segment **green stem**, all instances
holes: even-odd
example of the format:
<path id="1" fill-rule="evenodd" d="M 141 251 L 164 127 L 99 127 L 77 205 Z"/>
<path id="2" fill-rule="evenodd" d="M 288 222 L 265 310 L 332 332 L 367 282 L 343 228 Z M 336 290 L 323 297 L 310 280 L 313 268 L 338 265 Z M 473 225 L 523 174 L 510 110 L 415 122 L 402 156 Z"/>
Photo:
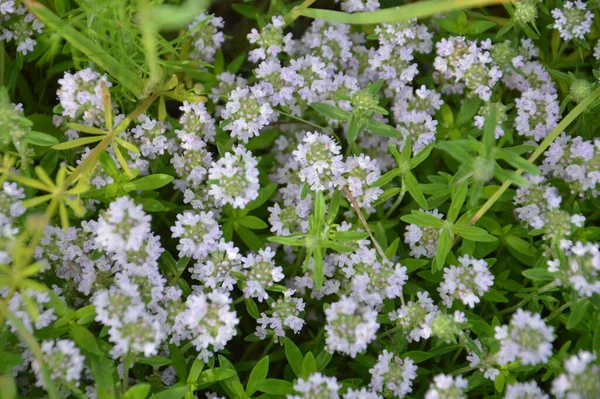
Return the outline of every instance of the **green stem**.
<path id="1" fill-rule="evenodd" d="M 0 41 L 0 86 L 4 86 L 5 65 L 5 59 L 6 53 L 4 43 L 3 41 Z"/>
<path id="2" fill-rule="evenodd" d="M 528 162 L 533 163 L 537 158 L 541 156 L 557 137 L 581 114 L 600 96 L 600 88 L 597 88 L 563 118 L 557 126 L 538 146 L 528 159 Z M 484 204 L 476 213 L 467 224 L 467 226 L 476 223 L 495 203 L 504 193 L 508 189 L 512 182 L 511 180 L 507 180 L 502 185 Z M 523 170 L 519 169 L 514 172 L 518 175 L 523 174 Z"/>
<path id="3" fill-rule="evenodd" d="M 304 2 L 297 6 L 296 6 L 291 10 L 284 16 L 284 20 L 286 24 L 286 26 L 291 24 L 292 23 L 301 15 L 300 11 L 311 6 L 316 0 L 305 0 Z"/>
<path id="4" fill-rule="evenodd" d="M 9 320 L 16 329 L 24 342 L 26 343 L 34 356 L 40 368 L 45 388 L 50 399 L 58 399 L 59 397 L 58 392 L 51 378 L 44 361 L 44 355 L 39 344 L 33 335 L 27 330 L 22 321 L 9 311 L 4 312 L 5 317 Z"/>
<path id="5" fill-rule="evenodd" d="M 557 316 L 561 314 L 564 310 L 572 305 L 572 303 L 573 302 L 569 301 L 554 311 L 547 317 L 544 319 L 547 323 L 548 322 Z"/>

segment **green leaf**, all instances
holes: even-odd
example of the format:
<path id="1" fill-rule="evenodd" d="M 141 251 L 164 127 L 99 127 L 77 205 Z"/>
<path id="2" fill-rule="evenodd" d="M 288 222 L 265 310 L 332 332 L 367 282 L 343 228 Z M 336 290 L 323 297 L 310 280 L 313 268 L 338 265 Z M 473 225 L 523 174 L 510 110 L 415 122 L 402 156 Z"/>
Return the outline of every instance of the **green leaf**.
<path id="1" fill-rule="evenodd" d="M 407 172 L 404 176 L 404 182 L 408 191 L 412 197 L 419 206 L 424 209 L 428 209 L 428 205 L 426 200 L 424 196 L 419 187 L 419 183 L 411 172 Z"/>
<path id="2" fill-rule="evenodd" d="M 292 370 L 297 377 L 301 377 L 302 373 L 303 357 L 301 352 L 298 348 L 293 341 L 288 338 L 284 338 L 284 349 L 287 360 Z"/>
<path id="3" fill-rule="evenodd" d="M 523 170 L 524 172 L 536 175 L 539 175 L 541 172 L 537 166 L 528 161 L 511 151 L 503 149 L 496 149 L 496 157 L 505 160 L 509 164 L 515 168 Z"/>
<path id="4" fill-rule="evenodd" d="M 220 381 L 231 377 L 237 373 L 235 369 L 219 367 L 216 368 L 208 369 L 203 372 L 200 376 L 198 380 L 198 384 L 206 384 Z"/>
<path id="5" fill-rule="evenodd" d="M 244 389 L 240 381 L 239 377 L 237 373 L 228 379 L 223 380 L 218 383 L 223 388 L 230 398 L 238 399 L 245 399 L 245 394 Z M 219 363 L 222 368 L 235 369 L 232 363 L 222 355 L 218 355 Z"/>
<path id="6" fill-rule="evenodd" d="M 244 226 L 255 230 L 264 229 L 268 227 L 268 224 L 266 223 L 262 220 L 254 216 L 248 215 L 245 216 L 237 220 L 238 223 Z"/>
<path id="7" fill-rule="evenodd" d="M 318 19 L 347 24 L 370 25 L 384 23 L 396 23 L 414 18 L 421 18 L 437 14 L 442 14 L 454 10 L 464 9 L 472 7 L 482 7 L 486 5 L 495 4 L 506 2 L 506 0 L 428 0 L 396 7 L 388 8 L 370 12 L 348 13 L 323 9 L 303 8 L 297 11 L 298 14 L 308 17 Z"/>
<path id="8" fill-rule="evenodd" d="M 400 138 L 401 134 L 396 128 L 381 122 L 376 121 L 372 119 L 366 123 L 366 129 L 377 135 L 385 137 L 394 138 Z"/>
<path id="9" fill-rule="evenodd" d="M 483 295 L 483 299 L 492 302 L 504 303 L 508 303 L 509 299 L 497 290 L 493 288 L 488 292 L 487 292 Z"/>
<path id="10" fill-rule="evenodd" d="M 350 119 L 351 115 L 349 112 L 343 110 L 338 107 L 323 103 L 313 103 L 309 105 L 318 112 L 324 116 L 330 119 L 345 121 Z"/>
<path id="11" fill-rule="evenodd" d="M 439 237 L 437 249 L 433 264 L 435 271 L 439 271 L 443 269 L 445 262 L 447 256 L 451 249 L 452 243 L 452 238 L 451 234 L 448 229 L 443 229 Z"/>
<path id="12" fill-rule="evenodd" d="M 410 358 L 417 364 L 427 360 L 433 357 L 435 355 L 434 354 L 430 352 L 418 351 L 409 351 L 402 354 L 403 359 L 404 358 Z"/>
<path id="13" fill-rule="evenodd" d="M 331 360 L 332 359 L 332 355 L 326 351 L 325 350 L 321 352 L 320 352 L 316 359 L 317 369 L 319 371 L 321 371 L 325 369 Z"/>
<path id="14" fill-rule="evenodd" d="M 579 324 L 586 317 L 588 308 L 591 302 L 586 298 L 580 298 L 575 302 L 574 306 L 571 307 L 571 311 L 566 325 L 567 329 L 571 330 Z"/>
<path id="15" fill-rule="evenodd" d="M 508 234 L 502 237 L 509 250 L 516 258 L 524 263 L 532 266 L 535 260 L 534 256 L 536 252 L 536 248 L 523 239 L 512 234 Z"/>
<path id="16" fill-rule="evenodd" d="M 465 125 L 471 125 L 474 117 L 477 113 L 480 107 L 481 103 L 480 97 L 471 97 L 465 100 L 465 101 L 461 106 L 459 111 L 456 117 L 455 125 L 459 127 Z"/>
<path id="17" fill-rule="evenodd" d="M 49 147 L 58 144 L 58 140 L 55 137 L 45 133 L 34 131 L 28 131 L 23 140 L 31 144 L 44 147 Z"/>
<path id="18" fill-rule="evenodd" d="M 420 164 L 427 159 L 434 147 L 434 143 L 430 144 L 425 147 L 410 159 L 409 164 L 410 168 L 413 169 L 415 168 Z"/>
<path id="19" fill-rule="evenodd" d="M 123 399 L 146 399 L 150 391 L 151 385 L 148 383 L 142 383 L 137 385 L 133 386 L 126 391 L 122 398 Z"/>
<path id="20" fill-rule="evenodd" d="M 261 239 L 254 233 L 249 229 L 245 227 L 238 224 L 234 224 L 234 228 L 244 243 L 252 250 L 257 252 L 261 249 L 263 244 Z"/>
<path id="21" fill-rule="evenodd" d="M 255 365 L 250 374 L 246 387 L 246 391 L 245 391 L 248 396 L 252 396 L 256 391 L 255 385 L 259 382 L 265 380 L 268 374 L 269 366 L 269 357 L 265 356 Z"/>
<path id="22" fill-rule="evenodd" d="M 259 319 L 260 318 L 260 314 L 257 306 L 253 299 L 249 298 L 245 298 L 245 304 L 249 315 L 255 319 Z"/>
<path id="23" fill-rule="evenodd" d="M 469 22 L 467 26 L 467 33 L 474 36 L 482 33 L 496 26 L 496 22 L 486 21 L 469 21 Z"/>
<path id="24" fill-rule="evenodd" d="M 188 384 L 192 384 L 196 383 L 205 365 L 204 361 L 200 358 L 196 358 L 193 362 L 189 373 L 187 378 L 187 382 Z"/>
<path id="25" fill-rule="evenodd" d="M 151 398 L 156 399 L 182 399 L 189 390 L 189 387 L 186 385 L 179 385 L 183 383 L 179 383 L 174 386 L 168 389 L 162 391 L 151 396 Z"/>
<path id="26" fill-rule="evenodd" d="M 317 372 L 317 365 L 316 360 L 312 352 L 308 352 L 304 358 L 303 360 L 302 367 L 302 372 L 303 378 L 307 379 L 310 375 Z"/>
<path id="27" fill-rule="evenodd" d="M 409 224 L 415 224 L 421 226 L 425 226 L 437 228 L 442 228 L 444 225 L 444 221 L 437 217 L 431 214 L 421 211 L 412 211 L 411 215 L 405 215 L 401 217 L 401 220 Z"/>
<path id="28" fill-rule="evenodd" d="M 355 142 L 362 128 L 359 118 L 355 115 L 353 114 L 350 118 L 350 120 L 348 124 L 348 130 L 347 137 L 348 143 L 351 143 Z"/>
<path id="29" fill-rule="evenodd" d="M 257 208 L 261 206 L 269 199 L 270 199 L 275 192 L 277 188 L 277 184 L 271 183 L 259 189 L 259 193 L 258 197 L 254 200 L 248 203 L 243 210 L 248 212 Z"/>
<path id="30" fill-rule="evenodd" d="M 75 323 L 71 325 L 70 335 L 73 339 L 81 349 L 82 349 L 96 355 L 103 355 L 99 348 L 97 344 L 95 336 L 83 326 Z"/>
<path id="31" fill-rule="evenodd" d="M 448 212 L 447 219 L 450 222 L 455 222 L 458 217 L 467 195 L 468 189 L 468 181 L 466 180 L 457 186 L 453 186 L 453 189 L 451 194 L 452 198 L 452 201 Z"/>
<path id="32" fill-rule="evenodd" d="M 164 186 L 170 183 L 174 179 L 173 176 L 168 175 L 164 174 L 152 174 L 154 175 L 145 176 L 135 180 L 126 183 L 122 186 L 125 191 L 142 190 L 142 191 L 155 190 Z"/>
<path id="33" fill-rule="evenodd" d="M 134 72 L 125 68 L 121 63 L 112 57 L 101 47 L 84 35 L 72 27 L 72 23 L 67 21 L 63 20 L 43 5 L 33 0 L 28 0 L 26 3 L 29 11 L 39 18 L 41 22 L 45 24 L 47 29 L 51 29 L 56 31 L 72 46 L 82 53 L 90 60 L 106 71 L 126 89 L 130 91 L 134 96 L 139 98 L 142 93 L 144 85 L 141 78 Z"/>
<path id="34" fill-rule="evenodd" d="M 373 187 L 378 187 L 382 186 L 386 184 L 394 178 L 403 174 L 403 170 L 399 168 L 396 168 L 386 173 L 370 185 Z"/>
<path id="35" fill-rule="evenodd" d="M 351 242 L 359 240 L 363 240 L 369 237 L 369 233 L 356 231 L 330 231 L 330 238 L 340 241 L 349 241 Z"/>
<path id="36" fill-rule="evenodd" d="M 290 382 L 284 380 L 274 379 L 265 379 L 255 384 L 254 388 L 258 391 L 273 395 L 286 395 L 294 393 L 293 384 Z"/>
<path id="37" fill-rule="evenodd" d="M 493 242 L 497 241 L 496 237 L 491 235 L 484 229 L 472 226 L 457 225 L 453 225 L 452 230 L 455 234 L 457 234 L 466 239 L 477 242 Z"/>
<path id="38" fill-rule="evenodd" d="M 92 355 L 87 357 L 90 363 L 95 383 L 96 393 L 99 399 L 116 399 L 116 393 L 115 380 L 116 370 L 113 364 L 113 361 L 101 356 Z"/>
<path id="39" fill-rule="evenodd" d="M 176 346 L 172 344 L 169 345 L 169 350 L 171 353 L 171 358 L 172 364 L 175 370 L 176 374 L 180 381 L 186 381 L 188 372 L 187 369 L 187 364 L 184 356 L 180 349 Z"/>
<path id="40" fill-rule="evenodd" d="M 324 278 L 324 271 L 323 256 L 322 251 L 320 246 L 314 247 L 313 261 L 314 259 L 313 270 L 313 277 L 316 288 L 320 289 L 322 286 Z"/>
<path id="41" fill-rule="evenodd" d="M 534 268 L 532 269 L 524 270 L 522 273 L 523 276 L 531 280 L 536 281 L 550 281 L 556 279 L 556 275 L 550 272 L 545 268 Z"/>
<path id="42" fill-rule="evenodd" d="M 104 137 L 96 136 L 90 137 L 85 137 L 72 140 L 54 145 L 51 149 L 58 150 L 65 150 L 74 148 L 101 141 Z"/>

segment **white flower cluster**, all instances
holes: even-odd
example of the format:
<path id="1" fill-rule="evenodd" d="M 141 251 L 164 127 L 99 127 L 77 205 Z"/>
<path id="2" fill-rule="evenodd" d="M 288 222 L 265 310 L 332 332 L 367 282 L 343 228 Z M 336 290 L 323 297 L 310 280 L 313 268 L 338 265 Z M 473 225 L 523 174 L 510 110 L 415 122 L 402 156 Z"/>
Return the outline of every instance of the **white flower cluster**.
<path id="1" fill-rule="evenodd" d="M 600 366 L 597 362 L 597 355 L 583 350 L 576 355 L 571 356 L 564 362 L 565 372 L 556 377 L 552 384 L 552 393 L 559 399 L 582 398 L 580 399 L 598 397 L 600 394 L 600 381 L 597 376 L 600 375 Z"/>
<path id="2" fill-rule="evenodd" d="M 215 351 L 221 350 L 237 333 L 235 328 L 239 322 L 235 311 L 230 310 L 231 306 L 231 299 L 227 293 L 215 292 L 207 294 L 193 294 L 188 297 L 185 304 L 185 309 L 175 317 L 173 329 L 174 333 L 173 341 L 177 343 L 185 339 L 189 339 L 204 360 L 208 361 Z"/>
<path id="3" fill-rule="evenodd" d="M 190 52 L 190 57 L 195 60 L 208 63 L 213 62 L 216 53 L 221 47 L 225 39 L 224 34 L 219 29 L 224 28 L 224 22 L 222 18 L 204 13 L 200 13 L 188 27 L 188 31 L 191 38 L 193 47 Z"/>
<path id="4" fill-rule="evenodd" d="M 211 182 L 209 190 L 209 195 L 213 198 L 216 203 L 221 205 L 230 204 L 235 208 L 243 208 L 251 201 L 258 197 L 258 190 L 260 186 L 258 182 L 258 171 L 257 167 L 258 163 L 250 151 L 239 144 L 217 161 L 212 163 L 208 172 L 208 177 Z"/>
<path id="5" fill-rule="evenodd" d="M 286 290 L 284 295 L 271 304 L 270 316 L 263 312 L 257 321 L 258 325 L 255 333 L 259 338 L 264 339 L 267 335 L 268 329 L 272 330 L 276 338 L 285 336 L 285 330 L 289 329 L 298 335 L 305 323 L 303 319 L 299 317 L 300 313 L 304 311 L 305 304 L 301 298 L 293 298 L 295 290 Z"/>
<path id="6" fill-rule="evenodd" d="M 480 297 L 492 288 L 494 280 L 494 275 L 489 271 L 486 260 L 470 258 L 467 254 L 458 258 L 459 266 L 451 266 L 444 269 L 444 278 L 438 289 L 443 302 L 447 307 L 451 307 L 455 299 L 462 301 L 467 306 L 471 308 L 481 301 Z"/>
<path id="7" fill-rule="evenodd" d="M 542 229 L 548 221 L 549 211 L 559 207 L 563 199 L 556 188 L 548 184 L 543 176 L 526 175 L 527 180 L 531 183 L 529 186 L 518 188 L 515 196 L 513 200 L 514 205 L 520 205 L 515 208 L 515 213 L 518 219 L 523 221 L 532 228 L 537 229 Z"/>
<path id="8" fill-rule="evenodd" d="M 371 379 L 371 386 L 375 392 L 382 392 L 385 397 L 394 397 L 403 398 L 412 391 L 412 382 L 416 377 L 417 366 L 415 366 L 413 361 L 409 358 L 402 359 L 385 350 L 378 356 L 377 363 L 370 369 Z"/>
<path id="9" fill-rule="evenodd" d="M 296 394 L 292 395 L 286 395 L 286 399 L 339 399 L 339 392 L 340 387 L 335 377 L 327 377 L 320 373 L 314 373 L 307 378 L 306 380 L 301 378 L 296 381 L 293 387 Z"/>
<path id="10" fill-rule="evenodd" d="M 563 262 L 559 259 L 548 260 L 548 270 L 557 275 L 557 282 L 566 286 L 571 287 L 580 295 L 586 297 L 591 297 L 595 294 L 600 294 L 600 248 L 598 244 L 577 242 L 574 244 L 566 240 L 561 243 L 567 260 Z"/>
<path id="11" fill-rule="evenodd" d="M 3 182 L 0 194 L 0 263 L 5 264 L 9 264 L 11 259 L 10 250 L 15 237 L 18 233 L 17 220 L 25 211 L 22 205 L 22 199 L 25 198 L 24 190 L 15 183 Z"/>
<path id="12" fill-rule="evenodd" d="M 179 258 L 187 256 L 197 260 L 205 258 L 215 247 L 222 234 L 220 227 L 212 212 L 204 212 L 196 213 L 187 211 L 182 214 L 177 214 L 177 220 L 171 230 L 174 238 L 179 238 L 179 244 L 177 248 L 179 251 Z"/>
<path id="13" fill-rule="evenodd" d="M 379 9 L 380 5 L 378 0 L 336 0 L 336 2 L 341 3 L 340 5 L 342 10 L 348 12 L 359 12 L 374 11 Z"/>
<path id="14" fill-rule="evenodd" d="M 439 234 L 439 230 L 433 227 L 425 227 L 411 224 L 406 227 L 405 237 L 404 242 L 408 244 L 411 250 L 410 255 L 418 258 L 423 257 L 433 259 L 436 253 Z M 440 219 L 441 219 L 445 216 L 436 209 L 429 211 L 424 211 L 426 212 Z"/>
<path id="15" fill-rule="evenodd" d="M 273 16 L 271 22 L 262 27 L 260 32 L 253 28 L 251 32 L 247 36 L 248 40 L 251 44 L 255 44 L 259 47 L 249 52 L 249 59 L 252 63 L 267 59 L 272 57 L 276 57 L 283 52 L 291 55 L 294 51 L 293 47 L 294 45 L 291 32 L 284 36 L 283 31 L 285 24 L 283 17 L 279 16 Z"/>
<path id="16" fill-rule="evenodd" d="M 439 374 L 434 377 L 433 381 L 425 395 L 425 399 L 466 399 L 465 391 L 468 385 L 468 381 L 460 376 L 455 377 L 443 374 Z"/>
<path id="17" fill-rule="evenodd" d="M 112 86 L 105 75 L 103 76 L 89 68 L 87 68 L 72 74 L 68 72 L 62 78 L 58 80 L 60 87 L 57 92 L 58 98 L 63 109 L 63 116 L 76 120 L 82 119 L 86 123 L 92 125 L 101 125 L 104 120 L 104 108 L 101 87 L 101 82 L 105 83 L 108 88 Z"/>
<path id="18" fill-rule="evenodd" d="M 132 141 L 137 145 L 142 155 L 149 159 L 154 159 L 163 154 L 169 150 L 169 143 L 165 134 L 170 128 L 169 124 L 151 118 L 143 114 L 138 117 L 138 124 L 133 128 L 131 130 Z"/>
<path id="19" fill-rule="evenodd" d="M 516 109 L 518 114 L 515 120 L 515 128 L 520 135 L 531 138 L 536 141 L 540 141 L 544 138 L 557 126 L 560 114 L 559 109 L 558 97 L 556 93 L 539 90 L 528 90 L 523 93 L 521 97 L 515 100 Z"/>
<path id="20" fill-rule="evenodd" d="M 323 134 L 308 132 L 296 150 L 293 152 L 294 160 L 299 163 L 300 168 L 298 175 L 301 181 L 308 183 L 313 191 L 329 190 L 337 187 L 342 184 L 342 174 L 344 170 L 344 164 L 340 153 L 341 147 L 335 143 L 333 139 Z"/>
<path id="21" fill-rule="evenodd" d="M 407 342 L 418 342 L 422 339 L 427 339 L 431 337 L 433 324 L 438 312 L 438 308 L 430 297 L 428 292 L 417 292 L 417 302 L 409 301 L 399 309 L 389 314 L 390 320 L 395 321 L 397 325 L 401 327 L 401 329 L 406 336 Z"/>
<path id="22" fill-rule="evenodd" d="M 249 254 L 242 259 L 243 271 L 246 279 L 243 291 L 247 298 L 256 298 L 261 302 L 269 297 L 266 291 L 269 288 L 275 283 L 281 281 L 284 277 L 282 266 L 276 266 L 274 260 L 275 253 L 270 247 L 266 247 L 258 252 L 258 254 Z"/>
<path id="23" fill-rule="evenodd" d="M 500 341 L 501 347 L 497 357 L 500 364 L 507 364 L 518 359 L 525 365 L 534 365 L 547 362 L 552 353 L 552 343 L 555 339 L 554 334 L 554 328 L 546 325 L 540 315 L 519 309 L 512 315 L 510 325 L 496 326 L 494 338 Z"/>
<path id="24" fill-rule="evenodd" d="M 360 246 L 356 251 L 346 254 L 341 254 L 335 257 L 335 261 L 338 267 L 348 281 L 347 286 L 347 290 L 351 293 L 351 297 L 360 303 L 364 303 L 372 307 L 380 307 L 383 303 L 384 299 L 393 299 L 402 296 L 402 288 L 408 278 L 405 267 L 398 263 L 394 264 L 387 259 L 380 261 L 374 248 L 370 249 L 365 245 Z"/>
<path id="25" fill-rule="evenodd" d="M 463 37 L 451 37 L 447 39 L 442 39 L 436 44 L 437 54 L 434 64 L 435 69 L 439 72 L 444 79 L 449 81 L 453 84 L 459 84 L 458 87 L 443 89 L 446 94 L 449 90 L 463 92 L 462 85 L 485 101 L 490 100 L 492 92 L 496 84 L 503 75 L 502 71 L 497 66 L 489 51 L 492 47 L 491 40 L 482 41 L 478 44 L 477 42 L 468 40 Z"/>
<path id="26" fill-rule="evenodd" d="M 202 285 L 204 289 L 223 290 L 232 291 L 237 280 L 231 274 L 231 272 L 242 272 L 242 257 L 237 247 L 231 242 L 227 242 L 221 238 L 216 244 L 214 243 L 208 247 L 208 253 L 200 259 L 189 269 L 192 278 L 199 281 Z"/>
<path id="27" fill-rule="evenodd" d="M 70 388 L 78 386 L 84 366 L 84 357 L 73 341 L 66 339 L 52 341 L 42 341 L 41 348 L 46 369 L 50 372 L 50 378 L 54 384 Z M 37 386 L 45 387 L 40 365 L 37 359 L 33 362 L 32 367 L 37 376 Z"/>
<path id="28" fill-rule="evenodd" d="M 550 146 L 546 152 L 544 160 L 540 168 L 548 177 L 554 177 L 559 178 L 569 183 L 573 193 L 577 193 L 581 196 L 588 193 L 597 198 L 600 194 L 600 190 L 597 185 L 600 185 L 600 139 L 590 140 L 584 140 L 581 136 L 573 137 L 561 134 Z"/>
<path id="29" fill-rule="evenodd" d="M 16 46 L 16 51 L 24 55 L 32 52 L 37 44 L 37 42 L 34 38 L 35 35 L 42 33 L 44 25 L 41 21 L 28 11 L 24 4 L 10 0 L 2 0 L 0 3 L 0 42 L 14 42 Z"/>
<path id="30" fill-rule="evenodd" d="M 535 381 L 529 381 L 531 382 L 509 384 L 506 388 L 504 399 L 550 399 L 550 396 L 544 393 L 541 388 L 537 385 Z"/>
<path id="31" fill-rule="evenodd" d="M 565 40 L 572 40 L 574 39 L 585 40 L 585 35 L 591 31 L 592 24 L 594 16 L 592 12 L 587 10 L 587 6 L 585 2 L 581 0 L 575 0 L 571 1 L 566 1 L 561 9 L 557 8 L 551 11 L 554 21 L 554 28 L 558 30 L 561 37 Z"/>
<path id="32" fill-rule="evenodd" d="M 351 298 L 342 296 L 338 302 L 332 303 L 330 307 L 325 310 L 326 318 L 327 323 L 325 327 L 326 343 L 326 349 L 331 353 L 337 352 L 348 355 L 354 358 L 358 353 L 363 351 L 367 348 L 368 344 L 376 338 L 376 333 L 379 328 L 379 324 L 377 321 L 377 312 L 369 307 L 361 304 Z"/>

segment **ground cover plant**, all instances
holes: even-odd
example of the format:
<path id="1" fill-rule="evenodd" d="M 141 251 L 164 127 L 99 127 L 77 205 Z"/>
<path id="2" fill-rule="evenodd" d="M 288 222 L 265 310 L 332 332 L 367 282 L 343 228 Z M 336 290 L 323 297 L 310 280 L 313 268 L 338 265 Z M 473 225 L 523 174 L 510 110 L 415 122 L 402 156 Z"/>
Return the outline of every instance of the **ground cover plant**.
<path id="1" fill-rule="evenodd" d="M 326 399 L 428 398 L 544 398 L 595 399 L 600 397 L 600 131 L 599 127 L 600 3 L 577 0 L 318 0 L 176 1 L 0 0 L 0 398 L 303 398 Z"/>

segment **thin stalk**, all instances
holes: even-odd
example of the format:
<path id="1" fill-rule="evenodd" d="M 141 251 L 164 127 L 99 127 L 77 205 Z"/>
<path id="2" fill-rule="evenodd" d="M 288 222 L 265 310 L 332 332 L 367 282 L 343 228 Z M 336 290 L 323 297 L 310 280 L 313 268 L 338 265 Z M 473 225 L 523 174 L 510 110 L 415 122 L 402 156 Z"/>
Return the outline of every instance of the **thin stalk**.
<path id="1" fill-rule="evenodd" d="M 378 253 L 383 260 L 389 261 L 383 250 L 380 245 L 375 238 L 361 210 L 359 205 L 346 186 L 345 188 L 344 186 L 343 191 L 349 201 L 356 212 L 363 226 L 369 235 L 370 238 Z M 402 305 L 406 305 L 402 294 L 400 297 Z"/>
<path id="2" fill-rule="evenodd" d="M 305 0 L 304 2 L 297 6 L 296 6 L 291 10 L 284 16 L 284 19 L 286 26 L 291 24 L 292 23 L 301 15 L 300 11 L 311 6 L 316 0 Z"/>
<path id="3" fill-rule="evenodd" d="M 58 399 L 59 397 L 58 392 L 51 378 L 46 366 L 43 353 L 40 346 L 35 338 L 26 328 L 22 321 L 9 311 L 8 310 L 4 312 L 5 317 L 9 320 L 18 332 L 22 339 L 28 346 L 35 358 L 40 368 L 45 388 L 50 399 Z"/>

